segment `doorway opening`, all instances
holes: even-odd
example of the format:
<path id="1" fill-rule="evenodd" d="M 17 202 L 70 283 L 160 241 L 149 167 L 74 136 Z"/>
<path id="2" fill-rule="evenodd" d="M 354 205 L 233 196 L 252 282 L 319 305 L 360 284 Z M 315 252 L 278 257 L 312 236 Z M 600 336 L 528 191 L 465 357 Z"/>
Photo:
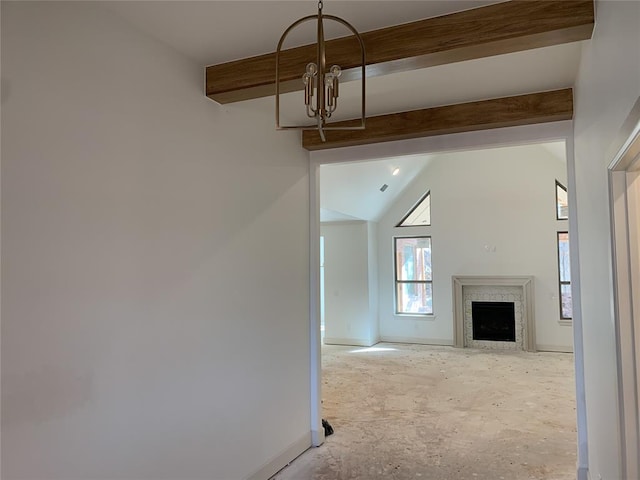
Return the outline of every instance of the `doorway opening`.
<path id="1" fill-rule="evenodd" d="M 389 258 L 393 258 L 391 236 L 387 245 L 379 230 L 383 228 L 377 220 L 365 219 L 351 214 L 351 218 L 340 220 L 333 220 L 334 224 L 329 226 L 334 229 L 338 229 L 340 223 L 351 226 L 351 230 L 357 230 L 356 226 L 360 225 L 360 232 L 364 238 L 373 230 L 378 245 L 370 246 L 373 242 L 369 242 L 369 247 L 373 249 L 377 265 L 372 266 L 367 260 L 366 252 L 360 251 L 361 263 L 369 268 L 368 272 L 376 268 L 378 281 L 372 282 L 374 287 L 380 290 L 374 294 L 379 297 L 377 310 L 371 318 L 379 318 L 378 322 L 362 323 L 350 326 L 343 324 L 341 334 L 332 334 L 330 310 L 325 304 L 325 343 L 342 343 L 346 345 L 359 345 L 364 347 L 374 345 L 377 341 L 419 343 L 434 345 L 452 345 L 452 322 L 448 323 L 439 336 L 435 335 L 432 327 L 447 316 L 447 310 L 451 310 L 451 299 L 441 294 L 446 290 L 451 290 L 450 275 L 442 265 L 443 259 L 437 260 L 439 242 L 433 236 L 434 260 L 434 280 L 438 277 L 438 263 L 442 274 L 439 280 L 444 284 L 439 295 L 438 288 L 434 283 L 433 315 L 417 318 L 406 318 L 394 312 L 394 287 L 390 288 L 382 278 L 385 270 L 389 270 L 389 278 L 393 279 L 393 264 L 380 259 L 385 255 Z M 316 152 L 312 154 L 313 171 L 317 174 L 316 180 L 320 177 L 320 184 L 315 192 L 317 209 L 316 216 L 317 220 L 316 231 L 319 236 L 325 224 L 320 222 L 322 202 L 319 194 L 323 189 L 321 167 L 325 165 L 332 166 L 354 162 L 361 163 L 371 159 L 386 159 L 393 158 L 388 152 L 397 152 L 404 149 L 408 155 L 432 156 L 436 154 L 451 154 L 455 152 L 537 143 L 552 140 L 564 140 L 570 138 L 570 123 L 561 122 L 562 124 L 539 126 L 529 128 L 507 129 L 500 131 L 453 135 L 445 140 L 423 139 L 418 146 L 415 141 L 404 147 L 398 142 L 388 148 L 382 148 L 378 145 L 373 147 L 358 147 L 325 152 Z M 501 253 L 519 242 L 500 243 L 503 237 L 499 235 L 479 244 L 483 256 L 475 264 L 486 267 L 500 262 Z M 557 232 L 570 230 L 568 223 L 562 226 L 554 224 L 557 230 L 549 232 L 549 247 L 548 256 L 554 266 L 551 273 L 554 284 L 552 297 L 546 303 L 553 304 L 557 311 L 560 307 L 557 273 Z M 567 165 L 565 165 L 565 177 L 551 179 L 549 186 L 549 216 L 553 218 L 553 222 L 559 222 L 556 213 L 556 181 L 559 180 L 571 189 L 572 179 L 567 177 Z M 336 293 L 330 283 L 330 263 L 329 254 L 331 238 L 323 233 L 325 248 L 324 262 L 326 287 L 325 300 Z M 521 205 L 518 200 L 519 196 L 517 189 L 512 189 L 509 194 L 504 195 L 501 208 L 509 208 L 517 210 Z M 397 207 L 397 215 L 391 215 L 388 206 L 384 213 L 394 217 L 394 228 L 412 206 Z M 419 200 L 429 189 L 429 185 L 421 185 L 419 193 L 415 192 L 414 201 Z M 434 232 L 438 228 L 436 224 L 438 220 L 443 221 L 444 216 L 433 213 L 431 228 Z M 490 212 L 478 216 L 477 221 L 491 223 L 493 219 Z M 384 355 L 398 355 L 396 350 L 386 350 L 389 345 L 381 344 L 386 349 L 375 354 Z M 478 225 L 470 221 L 460 231 L 478 230 Z M 540 340 L 541 348 L 551 350 L 554 345 L 550 341 Z M 571 145 L 562 143 L 563 155 L 566 147 L 568 157 L 573 161 Z M 570 346 L 573 333 L 571 326 L 566 324 L 568 334 L 566 343 Z M 384 181 L 378 187 L 388 185 L 380 193 L 391 192 L 389 181 Z M 441 242 L 442 250 L 454 250 L 453 246 L 447 242 Z M 431 189 L 430 194 L 434 203 L 438 202 L 438 192 Z M 365 287 L 370 279 L 368 275 L 361 275 L 362 282 Z M 391 322 L 395 322 L 402 330 L 392 331 Z M 573 322 L 579 321 L 579 312 L 575 312 Z M 466 198 L 467 205 L 473 205 L 473 199 Z M 329 347 L 333 349 L 344 349 L 354 347 Z M 318 364 L 318 379 L 321 378 L 320 365 Z M 357 352 L 364 352 L 367 348 L 360 348 Z M 540 332 L 543 338 L 549 333 Z M 369 289 L 369 298 L 374 297 Z M 367 223 L 378 223 L 373 227 Z M 532 250 L 543 250 L 534 246 Z M 423 228 L 412 226 L 413 230 Z M 456 273 L 470 273 L 463 270 Z M 560 326 L 559 319 L 553 319 Z M 318 418 L 323 414 L 319 409 Z M 476 175 L 476 183 L 481 176 Z M 410 237 L 416 235 L 412 230 Z M 504 183 L 509 188 L 509 182 Z M 439 201 L 444 201 L 442 195 Z M 580 378 L 575 380 L 580 384 Z M 456 202 L 462 200 L 457 197 Z M 339 289 L 338 296 L 342 296 Z M 579 295 L 579 286 L 576 290 Z M 504 262 L 501 268 L 505 268 Z"/>

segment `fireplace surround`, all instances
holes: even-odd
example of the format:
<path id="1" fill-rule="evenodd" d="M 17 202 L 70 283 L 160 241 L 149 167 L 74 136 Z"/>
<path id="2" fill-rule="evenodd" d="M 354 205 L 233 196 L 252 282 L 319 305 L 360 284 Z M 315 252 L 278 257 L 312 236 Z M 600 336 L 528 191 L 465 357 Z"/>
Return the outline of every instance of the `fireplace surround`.
<path id="1" fill-rule="evenodd" d="M 534 276 L 453 276 L 454 346 L 461 348 L 468 347 L 479 348 L 536 351 L 534 307 Z M 473 301 L 505 301 L 514 303 L 516 322 L 516 342 L 495 342 L 474 340 L 472 336 L 471 305 Z"/>

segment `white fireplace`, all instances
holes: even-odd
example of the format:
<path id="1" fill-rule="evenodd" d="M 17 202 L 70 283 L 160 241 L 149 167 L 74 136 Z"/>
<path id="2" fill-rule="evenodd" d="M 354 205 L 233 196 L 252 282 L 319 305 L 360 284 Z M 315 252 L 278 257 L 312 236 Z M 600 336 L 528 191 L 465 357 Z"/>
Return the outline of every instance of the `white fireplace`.
<path id="1" fill-rule="evenodd" d="M 529 276 L 453 276 L 454 346 L 461 348 L 467 347 L 497 350 L 515 350 L 536 351 L 533 285 L 535 277 Z M 474 338 L 473 331 L 472 306 L 475 302 L 493 302 L 512 303 L 514 314 L 514 341 L 496 341 Z"/>

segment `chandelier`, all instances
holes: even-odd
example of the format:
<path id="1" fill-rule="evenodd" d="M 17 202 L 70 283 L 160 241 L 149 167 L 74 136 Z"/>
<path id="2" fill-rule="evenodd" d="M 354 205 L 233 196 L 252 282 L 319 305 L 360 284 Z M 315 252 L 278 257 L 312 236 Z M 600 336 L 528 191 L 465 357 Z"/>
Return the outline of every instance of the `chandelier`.
<path id="1" fill-rule="evenodd" d="M 276 129 L 297 129 L 308 130 L 317 129 L 323 142 L 326 141 L 325 130 L 363 130 L 365 126 L 365 52 L 364 43 L 361 36 L 353 26 L 346 21 L 336 16 L 323 14 L 323 0 L 318 2 L 318 13 L 301 18 L 289 26 L 281 37 L 276 50 L 276 76 L 275 80 L 276 90 Z M 302 82 L 304 86 L 304 108 L 307 116 L 315 121 L 315 125 L 280 125 L 280 56 L 283 43 L 291 31 L 301 24 L 313 20 L 317 20 L 316 59 L 307 64 L 305 70 L 302 74 Z M 360 47 L 361 91 L 361 123 L 354 126 L 331 126 L 329 120 L 338 107 L 339 87 L 342 68 L 338 65 L 333 65 L 327 68 L 326 49 L 324 35 L 324 19 L 337 22 L 348 28 L 357 39 Z"/>

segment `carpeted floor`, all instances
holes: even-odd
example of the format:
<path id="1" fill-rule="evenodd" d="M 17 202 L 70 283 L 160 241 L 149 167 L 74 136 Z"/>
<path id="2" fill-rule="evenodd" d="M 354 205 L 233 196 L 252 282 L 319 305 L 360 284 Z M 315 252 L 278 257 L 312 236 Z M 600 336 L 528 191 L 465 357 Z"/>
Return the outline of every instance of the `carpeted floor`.
<path id="1" fill-rule="evenodd" d="M 336 431 L 320 448 L 310 449 L 275 476 L 274 480 L 340 480 L 344 479 L 515 480 L 534 479 L 575 480 L 576 464 L 575 396 L 572 354 L 558 353 L 497 352 L 491 351 L 415 345 L 379 344 L 372 348 L 323 346 L 323 417 L 329 420 Z"/>

